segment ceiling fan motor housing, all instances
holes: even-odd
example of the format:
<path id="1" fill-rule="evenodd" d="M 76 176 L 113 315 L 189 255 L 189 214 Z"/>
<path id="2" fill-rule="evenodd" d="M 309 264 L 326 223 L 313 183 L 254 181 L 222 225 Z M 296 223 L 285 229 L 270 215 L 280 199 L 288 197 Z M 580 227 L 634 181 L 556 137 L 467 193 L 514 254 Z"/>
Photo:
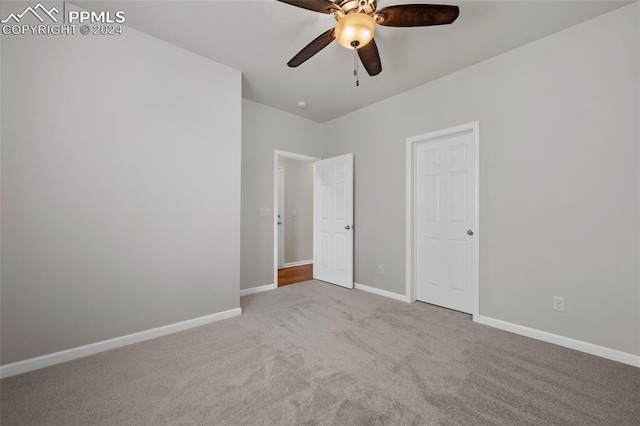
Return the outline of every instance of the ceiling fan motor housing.
<path id="1" fill-rule="evenodd" d="M 355 13 L 363 13 L 371 15 L 376 11 L 377 7 L 377 0 L 341 0 L 343 1 L 337 2 L 342 9 L 344 14 Z"/>

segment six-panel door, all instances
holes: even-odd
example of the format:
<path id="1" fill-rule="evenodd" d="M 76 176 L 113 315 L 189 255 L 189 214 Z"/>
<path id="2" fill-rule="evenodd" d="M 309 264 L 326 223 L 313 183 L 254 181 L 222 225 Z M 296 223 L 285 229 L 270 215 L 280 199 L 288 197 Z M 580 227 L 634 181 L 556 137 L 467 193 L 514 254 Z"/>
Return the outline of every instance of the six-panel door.
<path id="1" fill-rule="evenodd" d="M 473 133 L 469 131 L 435 140 L 416 144 L 416 190 L 415 194 L 416 208 L 416 277 L 417 299 L 423 301 L 463 312 L 472 313 L 473 307 L 473 289 L 471 283 L 476 254 L 471 240 L 475 223 L 475 149 Z"/>
<path id="2" fill-rule="evenodd" d="M 314 211 L 315 219 L 314 242 L 314 278 L 353 289 L 353 153 L 322 160 L 316 162 L 316 172 L 314 196 Z"/>

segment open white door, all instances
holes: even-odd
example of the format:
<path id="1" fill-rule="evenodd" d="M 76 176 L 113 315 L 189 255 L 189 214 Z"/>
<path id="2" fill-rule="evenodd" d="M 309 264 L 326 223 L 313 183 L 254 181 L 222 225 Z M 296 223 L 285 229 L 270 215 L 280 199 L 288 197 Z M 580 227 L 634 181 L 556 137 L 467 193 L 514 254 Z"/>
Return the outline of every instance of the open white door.
<path id="1" fill-rule="evenodd" d="M 278 268 L 283 268 L 284 264 L 285 236 L 284 237 L 285 227 L 284 223 L 285 213 L 284 202 L 285 192 L 284 179 L 285 169 L 282 167 L 278 167 L 278 193 L 277 216 L 278 238 Z"/>
<path id="2" fill-rule="evenodd" d="M 353 289 L 353 154 L 346 154 L 340 156 L 316 161 L 316 175 L 314 187 L 314 261 L 313 278 Z"/>

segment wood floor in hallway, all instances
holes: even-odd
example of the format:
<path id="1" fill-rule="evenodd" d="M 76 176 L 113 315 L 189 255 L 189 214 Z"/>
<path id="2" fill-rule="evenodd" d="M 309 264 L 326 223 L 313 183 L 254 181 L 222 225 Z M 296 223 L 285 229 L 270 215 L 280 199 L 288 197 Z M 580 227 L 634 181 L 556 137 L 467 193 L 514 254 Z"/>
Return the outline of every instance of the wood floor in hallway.
<path id="1" fill-rule="evenodd" d="M 313 264 L 307 264 L 309 265 L 304 265 L 278 269 L 278 287 L 282 287 L 287 285 L 294 284 L 306 281 L 313 279 Z"/>

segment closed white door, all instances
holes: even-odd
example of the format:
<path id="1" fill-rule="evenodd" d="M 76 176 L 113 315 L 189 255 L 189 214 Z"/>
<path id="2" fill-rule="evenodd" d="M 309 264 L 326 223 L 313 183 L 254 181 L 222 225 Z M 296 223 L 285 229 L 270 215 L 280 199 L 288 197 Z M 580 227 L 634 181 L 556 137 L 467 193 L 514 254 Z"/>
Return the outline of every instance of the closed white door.
<path id="1" fill-rule="evenodd" d="M 425 302 L 468 313 L 473 313 L 474 291 L 473 281 L 477 268 L 478 255 L 475 242 L 476 213 L 476 156 L 474 135 L 472 131 L 464 132 L 418 143 L 416 147 L 415 180 L 416 190 L 415 195 L 416 211 L 415 216 L 416 234 L 415 238 L 417 299 Z"/>
<path id="2" fill-rule="evenodd" d="M 316 174 L 314 190 L 314 263 L 313 272 L 314 278 L 348 288 L 353 288 L 353 153 L 322 160 L 316 162 Z"/>

